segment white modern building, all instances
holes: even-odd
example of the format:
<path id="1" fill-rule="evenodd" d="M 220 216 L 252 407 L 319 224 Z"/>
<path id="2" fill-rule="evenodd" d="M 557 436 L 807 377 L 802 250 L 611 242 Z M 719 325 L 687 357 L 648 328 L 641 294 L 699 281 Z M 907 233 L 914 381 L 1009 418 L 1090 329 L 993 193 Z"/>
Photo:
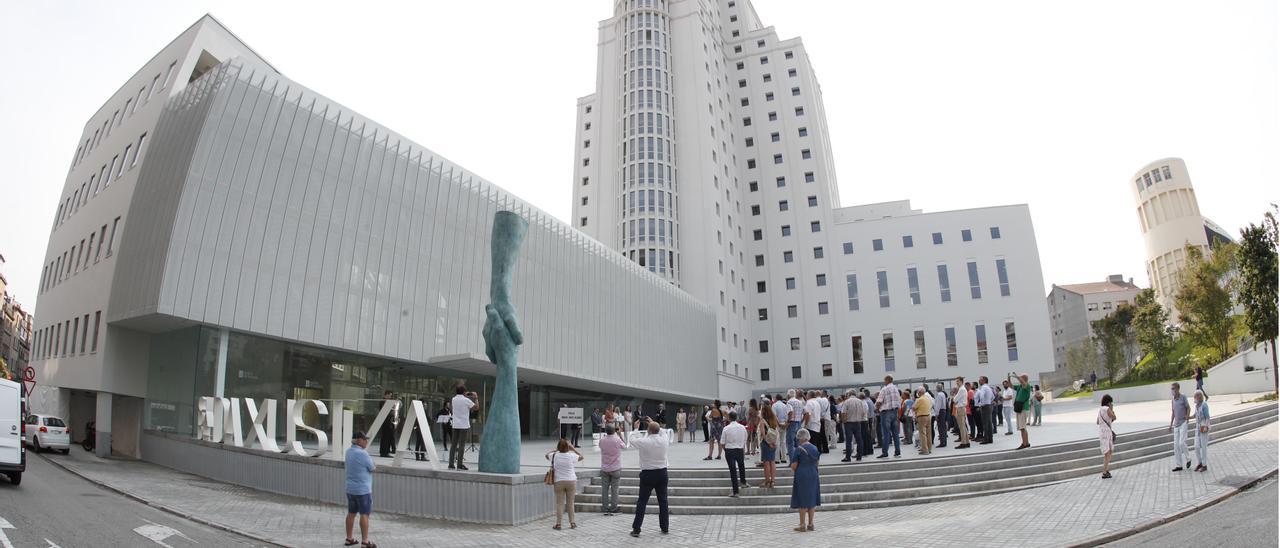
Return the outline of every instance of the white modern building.
<path id="1" fill-rule="evenodd" d="M 1184 160 L 1177 158 L 1165 158 L 1146 165 L 1133 176 L 1131 189 L 1142 234 L 1144 238 L 1147 260 L 1147 271 L 1151 287 L 1155 290 L 1158 302 L 1169 312 L 1170 322 L 1178 323 L 1178 312 L 1174 304 L 1179 274 L 1186 261 L 1184 246 L 1189 245 L 1201 248 L 1207 253 L 1210 245 L 1231 240 L 1227 232 L 1201 214 Z"/>
<path id="2" fill-rule="evenodd" d="M 944 378 L 1053 370 L 1049 328 L 1042 297 L 1043 280 L 1029 210 L 1023 205 L 924 214 L 903 201 L 841 208 L 820 87 L 801 40 L 779 38 L 773 28 L 764 26 L 748 0 L 616 0 L 612 17 L 599 23 L 596 91 L 578 100 L 572 224 L 710 306 L 716 313 L 717 359 L 707 366 L 717 370 L 720 396 L 730 399 L 790 386 L 837 387 L 876 382 L 887 373 L 910 378 Z"/>
<path id="3" fill-rule="evenodd" d="M 36 314 L 33 362 L 38 373 L 32 409 L 66 416 L 76 428 L 96 419 L 99 451 L 146 456 L 150 432 L 194 433 L 198 397 L 342 401 L 366 425 L 380 406 L 383 389 L 426 402 L 433 414 L 461 381 L 484 397 L 492 392 L 494 369 L 485 356 L 481 330 L 489 288 L 489 235 L 495 211 L 516 211 L 530 223 L 515 271 L 514 297 L 526 340 L 520 351 L 520 410 L 524 434 L 543 437 L 556 431 L 553 412 L 562 402 L 589 408 L 609 403 L 674 406 L 715 398 L 715 316 L 707 305 L 604 245 L 410 140 L 288 79 L 208 15 L 155 55 L 90 117 L 74 150 L 49 240 Z"/>
<path id="4" fill-rule="evenodd" d="M 1078 343 L 1091 341 L 1093 336 L 1092 323 L 1111 314 L 1121 305 L 1133 305 L 1142 288 L 1133 284 L 1132 277 L 1127 282 L 1122 275 L 1115 274 L 1107 277 L 1106 281 L 1053 286 L 1047 298 L 1053 342 L 1055 371 L 1060 373 L 1066 371 L 1068 349 Z"/>

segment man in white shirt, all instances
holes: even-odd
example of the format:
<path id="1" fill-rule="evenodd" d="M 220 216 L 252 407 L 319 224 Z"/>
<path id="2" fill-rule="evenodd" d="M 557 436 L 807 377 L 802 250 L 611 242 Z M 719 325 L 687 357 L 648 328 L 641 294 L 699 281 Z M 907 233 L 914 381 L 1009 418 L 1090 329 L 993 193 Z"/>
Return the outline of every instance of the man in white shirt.
<path id="1" fill-rule="evenodd" d="M 876 409 L 879 415 L 879 435 L 881 439 L 881 454 L 876 458 L 887 458 L 889 445 L 893 445 L 895 458 L 900 458 L 900 447 L 901 439 L 898 435 L 898 422 L 897 410 L 902 404 L 901 394 L 894 383 L 892 376 L 886 376 L 884 380 L 885 384 L 880 391 L 876 400 Z"/>
<path id="2" fill-rule="evenodd" d="M 639 485 L 639 493 L 636 503 L 631 536 L 639 538 L 648 501 L 652 493 L 656 491 L 659 507 L 659 522 L 662 533 L 667 534 L 669 530 L 668 487 L 669 482 L 667 457 L 669 445 L 669 441 L 666 436 L 660 435 L 661 427 L 655 422 L 650 422 L 647 430 L 648 436 L 630 441 L 631 445 L 638 450 L 640 468 Z"/>
<path id="3" fill-rule="evenodd" d="M 821 444 L 824 443 L 825 437 L 822 433 L 822 422 L 820 398 L 818 396 L 816 391 L 811 390 L 806 393 L 806 399 L 804 403 L 804 428 L 810 431 L 811 439 L 821 452 Z"/>
<path id="4" fill-rule="evenodd" d="M 954 448 L 961 449 L 970 448 L 970 442 L 967 421 L 968 391 L 965 385 L 963 377 L 956 377 L 955 381 L 954 407 L 955 411 L 954 415 L 957 428 L 959 431 L 959 444 Z"/>
<path id="5" fill-rule="evenodd" d="M 724 449 L 726 462 L 729 468 L 731 483 L 733 491 L 730 497 L 735 498 L 739 497 L 739 482 L 743 488 L 750 488 L 746 481 L 744 455 L 748 434 L 745 426 L 738 422 L 738 415 L 736 411 L 730 411 L 728 415 L 729 422 L 723 429 L 721 440 Z"/>
<path id="6" fill-rule="evenodd" d="M 938 437 L 938 441 L 935 447 L 945 447 L 947 442 L 949 426 L 950 406 L 949 396 L 943 382 L 937 382 L 933 398 L 934 402 L 933 407 L 933 413 L 934 427 Z"/>
<path id="7" fill-rule="evenodd" d="M 1003 381 L 1003 390 L 1001 394 L 1002 402 L 1002 410 L 1004 418 L 1004 422 L 1007 428 L 1006 435 L 1013 435 L 1013 401 L 1016 394 L 1009 380 Z"/>
<path id="8" fill-rule="evenodd" d="M 778 394 L 773 403 L 771 408 L 775 417 L 779 423 L 780 427 L 789 429 L 789 420 L 790 406 L 784 400 L 781 394 Z M 786 464 L 786 447 L 781 451 L 775 451 L 776 455 L 776 462 L 782 463 Z"/>
<path id="9" fill-rule="evenodd" d="M 804 403 L 798 396 L 797 390 L 792 389 L 787 392 L 788 399 L 787 403 L 789 407 L 789 417 L 787 425 L 787 448 L 786 452 L 788 455 L 796 448 L 796 433 L 803 427 Z"/>
<path id="10" fill-rule="evenodd" d="M 450 449 L 448 469 L 469 470 L 463 463 L 463 457 L 465 453 L 470 426 L 470 417 L 471 409 L 475 407 L 476 403 L 466 395 L 466 386 L 459 384 L 455 390 L 456 394 L 451 401 L 451 426 L 453 434 L 454 445 Z"/>

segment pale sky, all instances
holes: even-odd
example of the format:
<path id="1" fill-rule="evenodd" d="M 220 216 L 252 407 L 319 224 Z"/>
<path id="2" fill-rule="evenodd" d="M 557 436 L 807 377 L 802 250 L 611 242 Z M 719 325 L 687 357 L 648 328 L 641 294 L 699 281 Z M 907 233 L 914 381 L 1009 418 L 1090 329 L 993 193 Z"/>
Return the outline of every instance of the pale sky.
<path id="1" fill-rule="evenodd" d="M 843 205 L 903 199 L 926 211 L 1030 203 L 1046 285 L 1095 281 L 1118 272 L 1146 287 L 1143 244 L 1129 189 L 1131 175 L 1148 162 L 1175 155 L 1186 160 L 1202 212 L 1234 234 L 1280 199 L 1280 100 L 1277 2 L 1269 0 L 1214 1 L 1084 1 L 898 2 L 755 0 L 758 13 L 783 38 L 802 37 L 821 82 Z M 371 3 L 361 2 L 165 1 L 4 2 L 0 7 L 0 153 L 0 248 L 11 293 L 33 310 L 47 237 L 72 154 L 87 118 L 151 56 L 208 11 L 286 75 L 433 150 L 563 219 L 570 215 L 575 98 L 594 92 L 598 21 L 610 15 L 612 2 L 583 0 L 550 2 L 502 1 Z"/>

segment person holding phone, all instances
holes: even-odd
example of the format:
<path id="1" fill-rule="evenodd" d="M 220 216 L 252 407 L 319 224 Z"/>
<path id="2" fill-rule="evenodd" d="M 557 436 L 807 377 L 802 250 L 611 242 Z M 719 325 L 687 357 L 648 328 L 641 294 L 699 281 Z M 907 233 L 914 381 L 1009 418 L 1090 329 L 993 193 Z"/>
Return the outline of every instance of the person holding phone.
<path id="1" fill-rule="evenodd" d="M 1103 468 L 1102 479 L 1112 479 L 1109 468 L 1115 445 L 1116 436 L 1113 429 L 1113 424 L 1117 417 L 1114 410 L 1114 400 L 1110 394 L 1105 394 L 1102 398 L 1097 420 L 1099 427 L 1100 448 L 1103 455 Z"/>

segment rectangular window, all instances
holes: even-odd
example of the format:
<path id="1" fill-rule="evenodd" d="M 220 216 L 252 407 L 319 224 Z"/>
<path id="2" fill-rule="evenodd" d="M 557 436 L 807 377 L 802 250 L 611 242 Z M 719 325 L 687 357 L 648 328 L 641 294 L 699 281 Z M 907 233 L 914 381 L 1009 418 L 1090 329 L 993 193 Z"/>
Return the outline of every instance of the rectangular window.
<path id="1" fill-rule="evenodd" d="M 766 368 L 762 368 L 759 372 L 759 376 L 761 381 L 770 381 L 770 369 Z"/>
<path id="2" fill-rule="evenodd" d="M 828 363 L 822 365 L 822 377 L 831 377 L 833 372 L 832 364 Z"/>
<path id="3" fill-rule="evenodd" d="M 1005 322 L 1006 344 L 1009 362 L 1014 362 L 1018 361 L 1018 354 L 1015 329 L 1014 322 Z"/>
<path id="4" fill-rule="evenodd" d="M 783 162 L 783 155 L 781 154 L 774 154 L 773 156 L 773 160 L 775 164 L 782 164 Z"/>
<path id="5" fill-rule="evenodd" d="M 976 300 L 981 298 L 981 293 L 978 274 L 977 266 L 976 262 L 971 261 L 967 263 L 967 269 L 969 281 L 971 289 L 971 298 Z"/>
<path id="6" fill-rule="evenodd" d="M 791 366 L 792 379 L 801 379 L 801 366 Z"/>
<path id="7" fill-rule="evenodd" d="M 797 305 L 787 305 L 787 312 L 788 318 L 794 318 L 798 317 L 798 309 Z"/>
<path id="8" fill-rule="evenodd" d="M 80 328 L 80 317 L 73 318 L 72 327 L 68 338 L 70 343 L 69 348 L 69 354 L 74 355 L 76 352 L 76 342 L 79 336 Z"/>
<path id="9" fill-rule="evenodd" d="M 806 137 L 808 134 L 807 127 L 802 127 L 798 129 L 798 136 L 801 137 Z"/>
<path id="10" fill-rule="evenodd" d="M 873 239 L 873 251 L 883 251 L 883 243 L 881 239 Z"/>
<path id="11" fill-rule="evenodd" d="M 842 245 L 842 249 L 844 254 L 852 254 L 854 250 L 852 242 L 844 242 Z"/>
<path id="12" fill-rule="evenodd" d="M 108 242 L 106 252 L 106 256 L 109 257 L 112 255 L 113 251 L 114 240 L 116 235 L 117 230 L 121 217 L 116 217 L 113 222 L 111 229 L 110 238 Z"/>
<path id="13" fill-rule="evenodd" d="M 829 305 L 827 301 L 823 301 L 818 303 L 818 311 L 819 315 L 825 315 L 829 313 Z"/>
<path id="14" fill-rule="evenodd" d="M 87 346 L 89 327 L 89 314 L 84 314 L 82 321 L 83 329 L 81 333 L 80 348 L 79 352 L 82 354 L 86 352 Z"/>
<path id="15" fill-rule="evenodd" d="M 126 145 L 126 148 L 123 155 L 124 162 L 122 165 L 122 172 L 123 170 L 123 166 L 133 167 L 136 163 L 136 154 L 131 158 L 131 153 L 135 152 L 131 143 L 130 145 Z"/>
<path id="16" fill-rule="evenodd" d="M 102 225 L 97 247 L 95 251 L 95 262 L 97 262 L 101 254 L 102 248 L 106 238 L 107 224 Z"/>
<path id="17" fill-rule="evenodd" d="M 860 335 L 856 335 L 851 338 L 853 370 L 854 374 L 862 374 L 864 370 L 863 345 L 862 338 Z"/>
<path id="18" fill-rule="evenodd" d="M 101 315 L 101 311 L 97 311 L 95 315 L 91 352 L 96 352 L 98 348 L 99 335 Z"/>
<path id="19" fill-rule="evenodd" d="M 947 267 L 944 263 L 937 265 L 937 272 L 941 301 L 944 302 L 951 302 L 951 292 L 949 286 L 949 276 Z"/>
<path id="20" fill-rule="evenodd" d="M 795 87 L 791 88 L 791 94 L 794 96 L 799 96 L 800 94 L 800 88 L 798 87 Z"/>
<path id="21" fill-rule="evenodd" d="M 915 359 L 917 369 L 926 369 L 927 365 L 925 335 L 923 330 L 914 330 L 914 337 Z"/>
<path id="22" fill-rule="evenodd" d="M 975 327 L 975 335 L 977 351 L 977 360 L 979 364 L 988 364 L 988 351 L 986 330 L 984 324 L 977 324 Z"/>
<path id="23" fill-rule="evenodd" d="M 813 248 L 813 257 L 816 259 L 820 259 L 824 258 L 824 251 L 823 247 L 819 246 Z"/>
<path id="24" fill-rule="evenodd" d="M 996 260 L 996 266 L 998 277 L 1000 292 L 1001 296 L 1010 296 L 1010 290 L 1005 259 L 1001 258 Z"/>
<path id="25" fill-rule="evenodd" d="M 907 270 L 907 276 L 909 288 L 909 296 L 912 304 L 917 305 L 921 304 L 921 300 L 917 269 L 916 267 L 909 267 Z"/>
<path id="26" fill-rule="evenodd" d="M 760 282 L 757 282 L 757 291 L 758 293 L 762 293 L 766 292 L 766 282 L 762 281 L 758 281 Z"/>
<path id="27" fill-rule="evenodd" d="M 796 77 L 797 73 L 796 69 L 792 68 L 788 69 L 788 76 L 791 77 Z"/>
<path id="28" fill-rule="evenodd" d="M 785 237 L 790 236 L 791 234 L 791 229 L 790 225 L 783 225 L 781 228 L 781 235 Z"/>
<path id="29" fill-rule="evenodd" d="M 764 256 L 762 255 L 756 255 L 755 258 L 755 262 L 756 266 L 764 266 L 765 261 L 764 260 Z"/>
<path id="30" fill-rule="evenodd" d="M 778 203 L 778 207 L 779 211 L 789 211 L 789 202 L 786 200 L 780 200 Z M 780 177 L 779 181 L 783 180 Z"/>
<path id="31" fill-rule="evenodd" d="M 772 132 L 770 135 L 771 142 L 780 142 L 780 134 L 777 132 Z"/>
<path id="32" fill-rule="evenodd" d="M 902 244 L 904 248 L 909 248 L 913 247 L 913 240 L 912 236 L 908 235 L 904 235 L 902 238 Z"/>
<path id="33" fill-rule="evenodd" d="M 760 340 L 758 345 L 760 353 L 769 353 L 769 344 L 767 340 Z"/>
<path id="34" fill-rule="evenodd" d="M 811 150 L 806 148 L 807 149 L 802 149 L 801 154 L 802 159 L 811 159 Z"/>
<path id="35" fill-rule="evenodd" d="M 753 230 L 753 240 L 756 241 L 760 241 L 763 239 L 762 230 L 760 229 L 757 229 Z"/>
<path id="36" fill-rule="evenodd" d="M 887 272 L 882 270 L 883 271 L 877 271 L 876 276 L 879 295 L 879 304 L 881 308 L 886 308 L 890 306 L 890 301 L 887 277 Z"/>
<path id="37" fill-rule="evenodd" d="M 962 237 L 962 241 L 968 242 L 972 240 L 972 235 L 970 229 L 962 229 L 961 233 Z"/>
<path id="38" fill-rule="evenodd" d="M 791 350 L 796 351 L 800 350 L 800 340 L 797 336 L 790 339 L 790 346 Z"/>
<path id="39" fill-rule="evenodd" d="M 827 274 L 816 274 L 816 285 L 820 287 L 827 285 Z"/>
<path id="40" fill-rule="evenodd" d="M 821 228 L 820 221 L 811 221 L 810 225 L 811 227 L 811 232 L 815 233 L 821 231 Z"/>
<path id="41" fill-rule="evenodd" d="M 858 288 L 856 274 L 846 274 L 847 293 L 848 305 L 850 311 L 855 311 L 859 310 L 859 303 Z"/>
<path id="42" fill-rule="evenodd" d="M 112 174 L 117 172 L 117 165 L 119 156 L 114 156 L 110 164 L 110 168 L 105 172 L 107 178 L 105 181 L 109 183 L 110 181 L 115 179 L 117 177 L 112 175 Z"/>
<path id="43" fill-rule="evenodd" d="M 994 226 L 990 228 L 990 233 L 991 239 L 1000 239 L 1000 231 L 999 227 Z"/>
<path id="44" fill-rule="evenodd" d="M 150 90 L 147 97 L 148 101 L 154 96 L 155 92 L 159 87 L 160 83 L 161 74 L 157 74 L 153 79 L 153 82 L 151 83 Z"/>
<path id="45" fill-rule="evenodd" d="M 882 336 L 883 354 L 885 371 L 890 372 L 895 371 L 894 342 L 892 333 L 883 333 Z"/>
<path id="46" fill-rule="evenodd" d="M 815 207 L 818 205 L 817 196 L 808 196 L 807 199 L 807 205 L 810 207 Z"/>
<path id="47" fill-rule="evenodd" d="M 946 353 L 947 365 L 950 367 L 954 367 L 958 366 L 958 362 L 956 336 L 954 327 L 949 326 L 944 328 L 946 348 Z"/>
<path id="48" fill-rule="evenodd" d="M 937 245 L 941 245 L 943 242 L 943 237 L 941 232 L 932 232 L 932 238 L 933 244 Z"/>
<path id="49" fill-rule="evenodd" d="M 820 337 L 820 348 L 829 348 L 831 345 L 831 339 L 829 334 L 821 334 Z"/>
<path id="50" fill-rule="evenodd" d="M 744 143 L 746 147 L 750 147 L 754 146 L 754 139 L 750 137 L 745 138 L 745 139 Z"/>
<path id="51" fill-rule="evenodd" d="M 792 290 L 796 289 L 796 281 L 794 277 L 788 277 L 784 279 L 785 285 L 786 290 Z M 786 252 L 789 253 L 791 252 Z M 786 261 L 789 262 L 791 261 Z"/>
<path id="52" fill-rule="evenodd" d="M 804 175 L 804 179 L 806 183 L 812 183 L 815 181 L 815 177 L 813 172 L 805 172 Z"/>

